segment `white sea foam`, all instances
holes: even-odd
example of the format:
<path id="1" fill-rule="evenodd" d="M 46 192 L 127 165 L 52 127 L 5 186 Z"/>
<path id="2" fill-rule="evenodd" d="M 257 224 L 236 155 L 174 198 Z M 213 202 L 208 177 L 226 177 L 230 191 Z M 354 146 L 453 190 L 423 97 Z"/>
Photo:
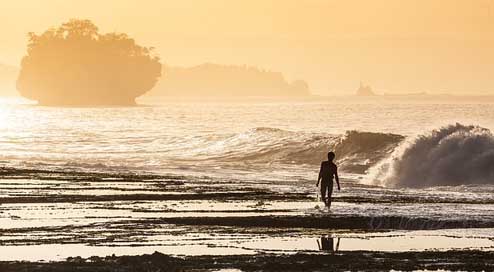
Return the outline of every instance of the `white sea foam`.
<path id="1" fill-rule="evenodd" d="M 400 146 L 386 159 L 369 171 L 370 173 L 369 180 L 390 186 L 405 187 L 425 187 L 446 185 L 450 186 L 472 184 L 494 184 L 494 136 L 490 130 L 477 126 L 466 126 L 458 123 L 437 129 L 409 139 Z"/>

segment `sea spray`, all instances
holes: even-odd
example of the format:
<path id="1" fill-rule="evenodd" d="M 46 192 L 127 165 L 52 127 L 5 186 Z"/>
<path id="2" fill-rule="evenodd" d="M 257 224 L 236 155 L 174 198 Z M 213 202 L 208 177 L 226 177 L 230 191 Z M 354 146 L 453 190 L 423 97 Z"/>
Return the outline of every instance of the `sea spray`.
<path id="1" fill-rule="evenodd" d="M 404 187 L 414 187 L 451 186 L 475 184 L 494 184 L 494 136 L 490 130 L 477 126 L 467 126 L 457 123 L 408 139 L 402 144 L 387 158 L 369 170 L 368 180 L 385 186 Z"/>

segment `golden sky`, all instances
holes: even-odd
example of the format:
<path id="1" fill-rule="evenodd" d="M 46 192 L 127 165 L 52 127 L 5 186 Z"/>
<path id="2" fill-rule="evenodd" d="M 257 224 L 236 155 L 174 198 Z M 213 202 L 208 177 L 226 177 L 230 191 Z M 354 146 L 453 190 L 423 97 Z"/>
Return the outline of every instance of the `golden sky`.
<path id="1" fill-rule="evenodd" d="M 52 26 L 56 26 L 70 18 L 87 18 L 96 23 L 103 32 L 115 31 L 128 33 L 143 45 L 156 47 L 164 62 L 171 65 L 196 65 L 207 61 L 225 64 L 250 64 L 282 72 L 290 79 L 307 79 L 315 93 L 326 94 L 351 93 L 357 88 L 360 80 L 372 84 L 378 92 L 420 92 L 481 93 L 494 94 L 494 78 L 491 74 L 494 69 L 494 1 L 487 0 L 232 0 L 13 0 L 2 1 L 0 12 L 0 62 L 17 65 L 25 50 L 27 31 L 41 32 Z"/>

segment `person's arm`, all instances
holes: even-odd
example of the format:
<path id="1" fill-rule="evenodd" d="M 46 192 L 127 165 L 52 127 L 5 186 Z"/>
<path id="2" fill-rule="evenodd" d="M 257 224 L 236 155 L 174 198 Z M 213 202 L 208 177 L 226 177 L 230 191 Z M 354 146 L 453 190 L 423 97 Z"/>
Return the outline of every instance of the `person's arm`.
<path id="1" fill-rule="evenodd" d="M 335 169 L 335 179 L 337 184 L 338 190 L 341 190 L 340 186 L 338 173 L 337 168 L 336 166 Z"/>
<path id="2" fill-rule="evenodd" d="M 321 165 L 317 181 L 316 186 L 317 188 L 319 185 L 319 183 L 322 177 L 322 165 L 324 164 L 321 164 Z"/>

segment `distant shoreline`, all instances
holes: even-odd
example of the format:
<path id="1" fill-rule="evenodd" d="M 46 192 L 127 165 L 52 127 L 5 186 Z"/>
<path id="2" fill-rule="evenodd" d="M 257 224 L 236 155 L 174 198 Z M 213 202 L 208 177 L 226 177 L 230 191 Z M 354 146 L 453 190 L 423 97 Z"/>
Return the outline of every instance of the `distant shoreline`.
<path id="1" fill-rule="evenodd" d="M 174 96 L 151 96 L 145 95 L 137 99 L 137 103 L 162 102 L 328 102 L 361 103 L 387 102 L 412 103 L 426 103 L 430 102 L 437 103 L 494 103 L 494 95 L 382 95 L 368 96 L 346 95 L 334 95 L 330 96 L 320 95 L 294 96 L 266 96 L 262 97 L 258 96 Z"/>
<path id="2" fill-rule="evenodd" d="M 136 99 L 136 104 L 129 107 L 166 103 L 172 103 L 176 102 L 181 103 L 194 102 L 211 103 L 217 102 L 226 103 L 230 102 L 235 103 L 261 102 L 274 103 L 318 103 L 322 102 L 347 103 L 454 103 L 452 104 L 479 103 L 486 104 L 494 103 L 494 95 L 382 95 L 368 96 L 346 95 L 336 95 L 330 96 L 318 95 L 296 96 L 203 96 L 158 96 L 144 95 Z M 0 99 L 7 100 L 13 100 L 26 101 L 26 103 L 43 106 L 45 105 L 38 104 L 34 101 L 28 100 L 19 95 L 0 95 Z M 96 107 L 107 106 L 105 105 L 93 105 Z M 115 107 L 115 105 L 106 105 L 109 106 Z M 91 105 L 83 107 L 93 107 Z"/>

